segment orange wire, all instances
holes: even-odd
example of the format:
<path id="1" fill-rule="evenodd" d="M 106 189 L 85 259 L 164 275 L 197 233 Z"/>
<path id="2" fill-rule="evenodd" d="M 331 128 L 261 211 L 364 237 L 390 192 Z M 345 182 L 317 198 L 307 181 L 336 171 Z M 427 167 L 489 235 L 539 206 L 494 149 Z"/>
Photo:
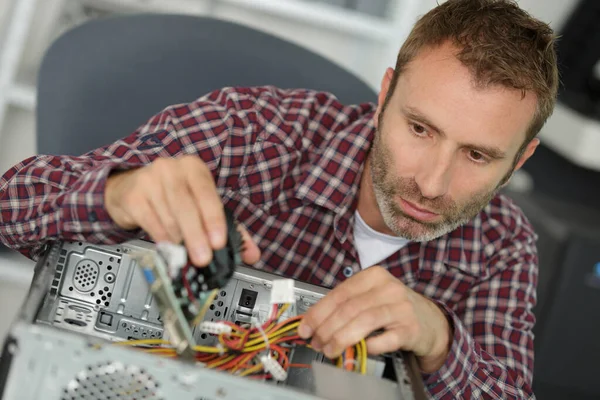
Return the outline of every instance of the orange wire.
<path id="1" fill-rule="evenodd" d="M 344 370 L 352 371 L 354 368 L 354 347 L 350 347 L 346 349 L 345 354 L 345 365 L 343 365 Z"/>

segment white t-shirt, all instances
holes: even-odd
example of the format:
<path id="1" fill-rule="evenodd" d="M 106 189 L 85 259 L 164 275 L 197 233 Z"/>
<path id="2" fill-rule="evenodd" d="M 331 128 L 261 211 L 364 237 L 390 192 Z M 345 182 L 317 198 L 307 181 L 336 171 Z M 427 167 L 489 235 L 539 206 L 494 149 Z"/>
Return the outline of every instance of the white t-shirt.
<path id="1" fill-rule="evenodd" d="M 354 230 L 355 244 L 359 257 L 361 268 L 364 269 L 379 263 L 395 252 L 406 246 L 410 241 L 401 237 L 388 235 L 378 232 L 369 227 L 361 217 L 358 211 L 355 211 L 355 217 Z"/>

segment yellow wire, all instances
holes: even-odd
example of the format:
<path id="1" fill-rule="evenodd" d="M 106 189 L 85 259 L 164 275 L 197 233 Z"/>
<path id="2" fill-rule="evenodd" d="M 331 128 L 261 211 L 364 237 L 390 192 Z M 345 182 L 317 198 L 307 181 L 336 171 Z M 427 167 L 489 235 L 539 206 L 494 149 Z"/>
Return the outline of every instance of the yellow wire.
<path id="1" fill-rule="evenodd" d="M 270 329 L 277 325 L 277 321 L 281 318 L 282 314 L 289 308 L 290 304 L 284 304 L 280 310 L 278 312 L 275 317 L 273 322 L 263 330 L 268 333 Z M 262 338 L 262 334 L 260 332 L 256 332 L 251 334 L 250 333 L 249 339 L 251 339 Z"/>
<path id="2" fill-rule="evenodd" d="M 282 314 L 289 308 L 289 304 L 285 304 L 278 312 L 274 322 L 267 327 L 266 332 L 267 339 L 269 342 L 278 340 L 297 328 L 300 324 L 299 319 L 274 331 L 270 331 L 277 323 Z M 367 371 L 367 348 L 365 340 L 363 339 L 356 344 L 356 359 L 359 365 L 358 370 L 363 376 Z M 253 339 L 249 340 L 241 351 L 244 353 L 252 352 L 266 348 L 266 343 L 262 334 L 258 333 L 254 333 L 248 337 Z M 169 342 L 163 339 L 142 339 L 138 340 L 134 340 L 115 342 L 114 345 L 133 346 L 155 345 L 166 346 L 170 346 Z M 192 349 L 197 352 L 213 354 L 222 353 L 228 354 L 230 350 L 227 346 L 216 347 L 208 346 L 196 346 Z M 204 316 L 208 308 L 219 291 L 213 290 L 207 298 L 201 310 L 194 320 L 194 324 L 198 323 Z M 176 356 L 176 350 L 172 347 L 162 347 L 160 348 L 143 349 L 147 352 L 152 353 L 157 353 L 169 357 Z M 209 368 L 216 368 L 234 359 L 236 355 L 231 355 L 222 359 L 210 363 Z M 257 372 L 263 369 L 262 363 L 257 365 L 243 371 L 238 375 L 245 376 Z M 244 333 L 232 332 L 229 336 L 242 336 Z M 337 361 L 338 367 L 341 367 L 343 357 L 339 357 Z M 237 372 L 240 368 L 239 364 L 230 371 Z M 224 345 L 223 335 L 219 335 L 219 339 L 222 345 Z M 243 359 L 244 363 L 248 361 L 250 357 Z M 312 348 L 308 343 L 307 348 Z"/>
<path id="3" fill-rule="evenodd" d="M 248 362 L 250 359 L 254 357 L 255 356 L 251 354 L 247 354 L 249 355 L 244 356 L 240 361 L 231 371 L 231 372 L 235 372 L 241 368 L 241 366 Z"/>
<path id="4" fill-rule="evenodd" d="M 264 364 L 260 363 L 240 373 L 239 376 L 246 376 L 255 372 L 259 372 L 259 371 L 263 370 L 263 365 Z"/>
<path id="5" fill-rule="evenodd" d="M 174 351 L 166 351 L 171 349 L 144 349 L 144 352 L 150 353 L 154 353 L 160 356 L 172 358 L 178 356 L 176 352 Z"/>
<path id="6" fill-rule="evenodd" d="M 285 303 L 287 304 L 284 304 L 277 314 L 276 319 L 277 321 L 285 311 L 289 308 L 290 304 L 289 303 Z"/>
<path id="7" fill-rule="evenodd" d="M 143 345 L 168 345 L 169 343 L 168 341 L 161 339 L 140 339 L 138 340 L 132 340 L 116 342 L 113 344 L 118 345 L 130 346 Z"/>
<path id="8" fill-rule="evenodd" d="M 218 289 L 213 289 L 215 290 L 211 291 L 204 303 L 199 313 L 197 314 L 192 323 L 192 327 L 200 323 L 204 317 L 208 309 L 214 300 L 218 293 Z"/>
<path id="9" fill-rule="evenodd" d="M 162 345 L 166 346 L 171 344 L 167 341 L 162 339 L 142 339 L 138 340 L 131 340 L 127 341 L 115 342 L 114 345 L 132 346 L 145 345 Z M 193 350 L 197 352 L 212 353 L 219 353 L 223 351 L 223 348 L 204 346 L 194 346 Z M 155 350 L 159 350 L 163 351 L 170 348 L 174 353 L 175 349 L 171 347 L 166 348 L 152 349 L 146 349 L 151 352 Z"/>
<path id="10" fill-rule="evenodd" d="M 276 331 L 268 333 L 267 336 L 270 342 L 271 341 L 277 339 L 285 333 L 296 328 L 300 325 L 300 321 L 298 321 L 291 324 Z M 255 339 L 251 340 L 247 342 L 245 347 L 252 346 L 259 343 L 264 342 L 264 339 L 261 334 L 261 336 Z"/>
<path id="11" fill-rule="evenodd" d="M 237 355 L 232 355 L 230 356 L 225 358 L 221 360 L 219 360 L 213 363 L 214 362 L 210 362 L 206 364 L 207 368 L 215 368 L 225 364 L 229 362 L 235 358 L 236 356 Z"/>
<path id="12" fill-rule="evenodd" d="M 164 355 L 171 354 L 176 355 L 176 352 L 174 348 L 170 348 L 160 347 L 158 348 L 156 348 L 144 349 L 145 352 L 149 353 L 153 353 L 166 354 Z"/>
<path id="13" fill-rule="evenodd" d="M 367 364 L 367 348 L 366 343 L 364 339 L 360 339 L 362 340 L 358 343 L 361 344 L 362 351 L 361 364 L 361 366 L 360 373 L 364 375 L 366 374 Z"/>
<path id="14" fill-rule="evenodd" d="M 248 352 L 262 349 L 266 347 L 266 343 L 262 339 L 258 344 L 253 344 L 249 346 L 248 347 L 248 343 L 242 350 L 242 352 Z M 285 331 L 281 333 L 273 336 L 268 337 L 269 342 L 274 341 L 284 336 Z M 286 329 L 286 331 L 292 329 L 291 327 L 290 329 Z"/>
<path id="15" fill-rule="evenodd" d="M 210 353 L 216 353 L 227 352 L 227 348 L 216 347 L 202 346 L 195 346 L 194 345 L 193 350 L 197 352 Z"/>

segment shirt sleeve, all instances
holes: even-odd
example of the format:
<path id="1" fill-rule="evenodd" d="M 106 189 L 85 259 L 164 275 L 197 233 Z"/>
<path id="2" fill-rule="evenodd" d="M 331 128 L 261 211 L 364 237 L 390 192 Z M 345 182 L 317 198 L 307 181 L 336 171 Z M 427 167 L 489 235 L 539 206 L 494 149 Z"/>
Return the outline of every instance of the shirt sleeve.
<path id="1" fill-rule="evenodd" d="M 535 320 L 532 310 L 536 301 L 535 291 L 538 273 L 535 234 L 523 231 L 509 245 L 498 252 L 493 260 L 493 270 L 497 272 L 474 288 L 461 302 L 451 308 L 441 302 L 437 302 L 450 321 L 454 334 L 449 355 L 444 365 L 435 373 L 424 376 L 424 382 L 430 394 L 437 399 L 475 398 L 480 399 L 530 399 L 534 397 L 531 385 L 534 359 L 532 330 Z"/>
<path id="2" fill-rule="evenodd" d="M 18 250 L 25 255 L 35 259 L 46 242 L 55 240 L 78 241 L 112 244 L 143 236 L 141 231 L 126 231 L 120 228 L 111 220 L 104 206 L 104 191 L 107 179 L 113 171 L 132 169 L 145 165 L 160 157 L 174 157 L 186 154 L 195 154 L 201 157 L 212 172 L 215 179 L 219 177 L 219 166 L 225 146 L 231 145 L 232 132 L 243 132 L 244 119 L 239 117 L 240 104 L 239 99 L 231 90 L 224 89 L 210 94 L 192 103 L 169 107 L 156 115 L 130 135 L 107 146 L 77 157 L 41 155 L 29 158 L 12 167 L 0 178 L 0 241 L 5 245 Z M 229 176 L 235 176 L 235 168 L 230 166 L 228 170 Z"/>

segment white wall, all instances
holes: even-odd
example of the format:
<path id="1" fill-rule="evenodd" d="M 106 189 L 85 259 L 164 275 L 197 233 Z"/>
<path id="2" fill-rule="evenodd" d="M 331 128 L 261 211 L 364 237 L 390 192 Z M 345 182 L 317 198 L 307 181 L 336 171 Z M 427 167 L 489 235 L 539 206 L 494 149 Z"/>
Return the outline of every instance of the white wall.
<path id="1" fill-rule="evenodd" d="M 231 5 L 218 9 L 218 15 L 233 20 L 246 23 L 255 27 L 262 28 L 272 33 L 279 34 L 285 38 L 306 45 L 312 45 L 314 50 L 340 64 L 359 75 L 375 88 L 378 88 L 384 67 L 393 65 L 395 48 L 389 48 L 334 31 L 324 34 L 325 30 L 311 30 L 309 26 L 301 26 L 290 21 L 248 10 L 238 6 Z M 3 172 L 17 162 L 35 153 L 35 123 L 33 113 L 14 107 L 7 113 L 4 125 L 2 142 L 0 146 L 0 171 Z M 518 0 L 521 6 L 535 16 L 550 23 L 555 29 L 560 28 L 568 13 L 576 4 L 577 0 Z M 19 75 L 31 82 L 36 73 L 31 66 L 36 66 L 45 45 L 44 41 L 37 38 L 34 30 L 29 41 L 26 52 L 23 57 L 23 65 L 30 65 L 29 70 L 19 71 Z M 0 0 L 0 46 L 1 46 L 8 13 L 17 0 Z M 40 2 L 33 26 L 40 28 L 51 11 L 51 2 Z M 423 0 L 420 4 L 419 16 L 425 13 L 437 4 L 437 0 Z M 399 28 L 398 33 L 399 38 L 397 47 L 399 49 L 404 32 Z"/>
<path id="2" fill-rule="evenodd" d="M 385 67 L 393 64 L 396 48 L 400 47 L 405 30 L 398 28 L 398 45 L 390 47 L 333 31 L 327 32 L 326 28 L 319 30 L 311 30 L 310 26 L 298 24 L 286 19 L 281 19 L 234 5 L 218 8 L 218 15 L 235 21 L 244 22 L 255 27 L 264 29 L 272 33 L 279 34 L 285 38 L 306 45 L 311 45 L 314 50 L 340 64 L 359 75 L 375 88 L 378 86 Z M 33 113 L 15 109 L 8 113 L 0 149 L 0 170 L 3 172 L 15 163 L 35 152 L 34 124 Z M 44 24 L 44 19 L 52 13 L 52 2 L 40 2 L 33 26 L 38 28 L 31 33 L 26 52 L 23 57 L 23 65 L 30 66 L 28 70 L 19 71 L 19 75 L 28 81 L 33 81 L 36 65 L 46 44 L 39 37 L 39 32 Z M 576 0 L 519 0 L 520 5 L 537 17 L 552 24 L 556 28 L 564 21 L 566 13 L 576 4 Z M 6 26 L 6 17 L 11 7 L 17 0 L 0 0 L 0 35 Z M 426 12 L 437 4 L 437 0 L 421 0 L 419 16 Z M 0 36 L 0 45 L 4 37 Z M 413 17 L 407 20 L 414 21 Z"/>

